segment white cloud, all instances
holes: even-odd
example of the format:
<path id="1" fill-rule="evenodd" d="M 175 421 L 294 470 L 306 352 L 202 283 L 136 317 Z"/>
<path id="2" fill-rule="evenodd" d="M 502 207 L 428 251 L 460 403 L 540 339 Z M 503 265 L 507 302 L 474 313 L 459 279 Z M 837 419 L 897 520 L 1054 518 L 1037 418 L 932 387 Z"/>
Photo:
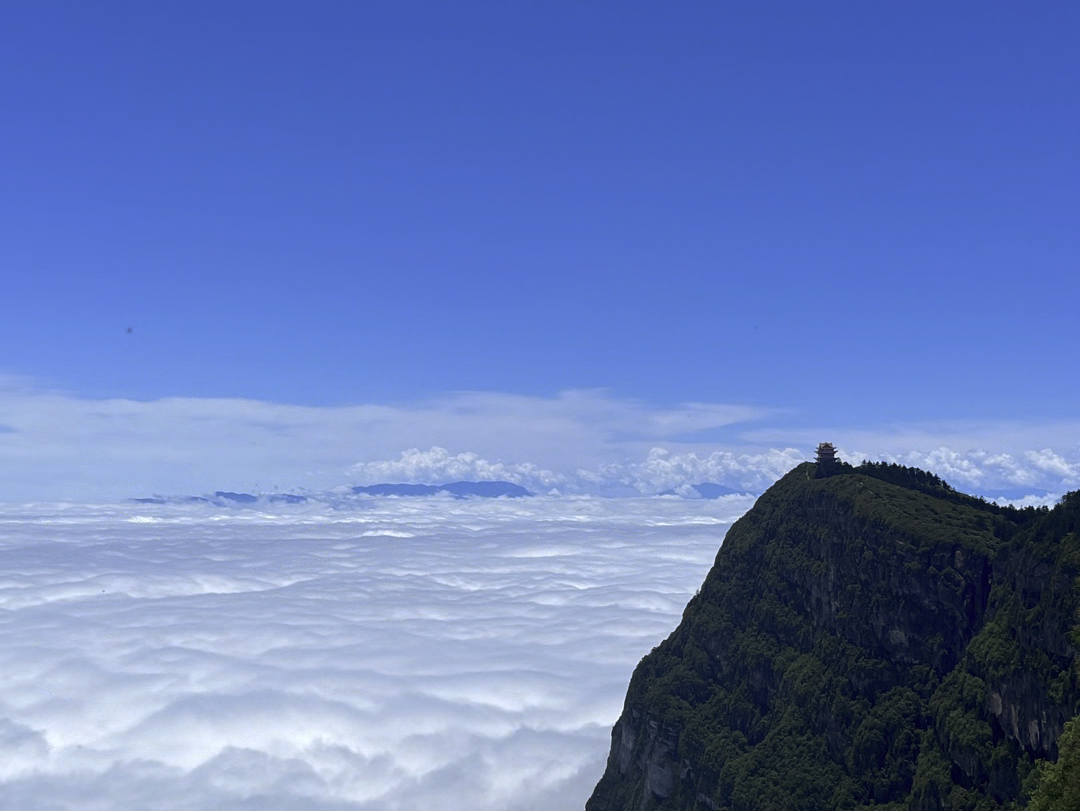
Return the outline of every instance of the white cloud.
<path id="1" fill-rule="evenodd" d="M 613 397 L 601 391 L 569 391 L 550 398 L 494 393 L 463 392 L 413 404 L 307 407 L 245 400 L 176 398 L 145 402 L 126 400 L 86 400 L 59 393 L 29 389 L 23 381 L 0 388 L 0 449 L 0 500 L 108 499 L 153 493 L 189 493 L 217 489 L 241 490 L 307 487 L 321 490 L 341 484 L 349 472 L 416 470 L 419 475 L 436 475 L 437 471 L 498 472 L 546 487 L 579 466 L 591 467 L 646 453 L 649 444 L 683 432 L 714 429 L 764 415 L 763 410 L 737 406 L 697 404 L 661 408 Z M 435 458 L 440 452 L 407 449 L 446 449 L 444 458 Z"/>
<path id="2" fill-rule="evenodd" d="M 743 438 L 754 443 L 785 443 L 809 449 L 822 439 L 834 442 L 845 460 L 856 463 L 864 459 L 890 461 L 932 470 L 958 489 L 981 493 L 1006 491 L 1024 494 L 1044 492 L 1060 494 L 1080 485 L 1080 423 L 1060 421 L 919 424 L 856 428 L 848 427 L 827 427 L 808 429 L 753 428 L 743 432 Z"/>
<path id="3" fill-rule="evenodd" d="M 779 413 L 739 406 L 696 403 L 659 407 L 593 390 L 564 392 L 552 398 L 466 391 L 412 404 L 307 407 L 243 400 L 176 398 L 155 401 L 91 400 L 35 389 L 24 380 L 3 379 L 0 390 L 0 501 L 113 499 L 154 494 L 193 494 L 216 490 L 269 491 L 276 489 L 317 491 L 388 480 L 436 483 L 459 479 L 506 479 L 538 492 L 627 494 L 649 493 L 709 481 L 758 492 L 800 460 L 810 458 L 818 440 L 833 440 L 846 460 L 885 459 L 931 469 L 959 488 L 989 492 L 1063 492 L 1080 484 L 1080 424 L 1063 422 L 803 429 L 760 427 Z M 721 435 L 725 441 L 686 440 Z"/>
<path id="4" fill-rule="evenodd" d="M 0 511 L 0 552 L 6 571 L 0 586 L 0 807 L 34 811 L 76 808 L 206 811 L 223 808 L 364 811 L 437 807 L 446 811 L 555 811 L 581 807 L 599 776 L 630 673 L 640 657 L 675 627 L 685 603 L 704 578 L 727 526 L 752 500 L 594 499 L 581 497 L 519 501 L 386 500 L 339 511 L 311 504 L 283 507 L 278 514 L 222 512 L 203 506 L 5 508 Z"/>
<path id="5" fill-rule="evenodd" d="M 787 471 L 807 458 L 805 454 L 794 448 L 770 449 L 760 453 L 747 453 L 737 454 L 726 451 L 715 451 L 706 455 L 694 453 L 674 453 L 662 447 L 651 448 L 645 460 L 616 463 L 602 466 L 597 475 L 582 470 L 582 476 L 588 480 L 591 476 L 599 483 L 617 483 L 631 487 L 646 495 L 685 485 L 709 481 L 727 484 L 744 490 L 759 491 L 766 488 Z"/>
<path id="6" fill-rule="evenodd" d="M 1025 457 L 1036 469 L 1053 477 L 1060 477 L 1062 481 L 1071 486 L 1080 481 L 1080 462 L 1070 463 L 1059 454 L 1050 449 L 1044 449 L 1040 451 L 1027 451 Z"/>
<path id="7" fill-rule="evenodd" d="M 444 448 L 435 446 L 425 452 L 415 448 L 402 452 L 398 459 L 355 464 L 350 470 L 351 477 L 359 484 L 369 484 L 383 482 L 404 482 L 438 484 L 460 480 L 495 480 L 510 481 L 540 492 L 546 492 L 567 484 L 567 477 L 529 463 L 511 464 L 489 461 L 472 452 L 464 452 L 452 455 Z"/>
<path id="8" fill-rule="evenodd" d="M 979 493 L 992 493 L 1003 490 L 1032 494 L 1038 491 L 1060 494 L 1075 487 L 1080 480 L 1080 462 L 1069 463 L 1062 455 L 1050 450 L 1028 451 L 1016 454 L 1001 452 L 992 453 L 981 448 L 959 451 L 946 447 L 940 447 L 930 451 L 909 451 L 901 454 L 879 453 L 877 458 L 933 471 L 958 489 Z"/>
<path id="9" fill-rule="evenodd" d="M 739 453 L 730 451 L 684 452 L 654 446 L 641 458 L 625 459 L 563 474 L 526 463 L 513 465 L 489 461 L 472 452 L 453 454 L 436 446 L 427 451 L 412 449 L 402 453 L 398 459 L 355 465 L 352 472 L 363 484 L 379 481 L 408 481 L 436 483 L 465 478 L 500 479 L 516 482 L 537 492 L 586 493 L 614 495 L 650 495 L 671 489 L 689 496 L 689 485 L 709 481 L 752 492 L 761 492 L 794 466 L 812 457 L 812 451 L 791 447 Z M 1004 490 L 1025 494 L 1046 492 L 1060 494 L 1080 482 L 1080 462 L 1070 462 L 1062 455 L 1048 449 L 1017 454 L 993 453 L 979 449 L 962 452 L 943 446 L 926 451 L 911 450 L 901 453 L 861 453 L 840 448 L 841 457 L 853 463 L 869 458 L 914 466 L 934 472 L 961 490 L 995 493 Z"/>

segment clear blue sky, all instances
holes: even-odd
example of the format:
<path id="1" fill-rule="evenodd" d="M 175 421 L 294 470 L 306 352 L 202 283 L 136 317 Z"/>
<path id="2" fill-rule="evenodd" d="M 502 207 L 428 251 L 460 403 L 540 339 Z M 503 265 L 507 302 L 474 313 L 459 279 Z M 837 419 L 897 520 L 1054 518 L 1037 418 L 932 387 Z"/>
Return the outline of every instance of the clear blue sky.
<path id="1" fill-rule="evenodd" d="M 547 395 L 592 386 L 656 404 L 696 401 L 797 409 L 803 422 L 1075 417 L 1078 401 L 1080 210 L 1080 5 L 1075 3 L 659 2 L 35 2 L 6 2 L 0 12 L 0 374 L 25 376 L 88 398 L 239 397 L 305 405 L 409 402 L 451 390 Z"/>

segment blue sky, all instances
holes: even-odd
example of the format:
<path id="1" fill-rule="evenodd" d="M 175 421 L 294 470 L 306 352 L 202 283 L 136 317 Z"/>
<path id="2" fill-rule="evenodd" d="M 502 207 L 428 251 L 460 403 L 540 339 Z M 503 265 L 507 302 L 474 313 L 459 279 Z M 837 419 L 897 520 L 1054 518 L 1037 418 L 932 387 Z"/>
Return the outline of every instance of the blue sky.
<path id="1" fill-rule="evenodd" d="M 1069 360 L 1080 340 L 1078 109 L 1080 8 L 1071 3 L 428 3 L 14 3 L 0 11 L 0 99 L 7 123 L 0 135 L 0 372 L 19 397 L 66 397 L 85 411 L 105 402 L 230 401 L 321 409 L 379 406 L 416 414 L 471 392 L 554 408 L 572 391 L 655 416 L 702 404 L 744 409 L 742 420 L 697 420 L 684 432 L 607 432 L 610 442 L 692 442 L 697 453 L 808 444 L 818 430 L 862 432 L 850 451 L 901 453 L 903 444 L 874 438 L 930 433 L 923 450 L 962 434 L 954 450 L 1021 453 L 1049 448 L 1078 463 L 1080 382 Z M 404 432 L 398 447 L 354 452 L 356 462 L 391 459 L 412 447 L 478 452 L 472 433 L 411 438 Z M 25 404 L 0 412 L 0 446 L 29 435 Z"/>

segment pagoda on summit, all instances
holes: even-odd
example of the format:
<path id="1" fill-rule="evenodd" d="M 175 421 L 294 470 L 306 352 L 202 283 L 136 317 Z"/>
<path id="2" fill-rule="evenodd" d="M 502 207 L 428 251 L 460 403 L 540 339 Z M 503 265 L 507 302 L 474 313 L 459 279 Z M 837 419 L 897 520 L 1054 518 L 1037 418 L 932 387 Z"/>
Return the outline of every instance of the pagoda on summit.
<path id="1" fill-rule="evenodd" d="M 816 462 L 820 465 L 828 465 L 836 463 L 838 460 L 836 456 L 837 451 L 833 444 L 828 442 L 823 442 L 818 445 L 816 453 Z"/>

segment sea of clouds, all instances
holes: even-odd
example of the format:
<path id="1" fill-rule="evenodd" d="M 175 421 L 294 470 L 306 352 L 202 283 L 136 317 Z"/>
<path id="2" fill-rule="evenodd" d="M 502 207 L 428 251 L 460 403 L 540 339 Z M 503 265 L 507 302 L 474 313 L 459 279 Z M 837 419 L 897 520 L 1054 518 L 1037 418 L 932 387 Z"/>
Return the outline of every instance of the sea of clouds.
<path id="1" fill-rule="evenodd" d="M 673 498 L 364 499 L 344 510 L 321 504 L 277 505 L 273 512 L 197 505 L 36 505 L 0 507 L 0 807 L 32 811 L 67 809 L 114 811 L 326 810 L 561 811 L 580 809 L 600 775 L 629 677 L 636 662 L 675 627 L 685 604 L 702 581 L 731 522 L 751 506 L 750 497 L 732 496 L 712 501 Z"/>

